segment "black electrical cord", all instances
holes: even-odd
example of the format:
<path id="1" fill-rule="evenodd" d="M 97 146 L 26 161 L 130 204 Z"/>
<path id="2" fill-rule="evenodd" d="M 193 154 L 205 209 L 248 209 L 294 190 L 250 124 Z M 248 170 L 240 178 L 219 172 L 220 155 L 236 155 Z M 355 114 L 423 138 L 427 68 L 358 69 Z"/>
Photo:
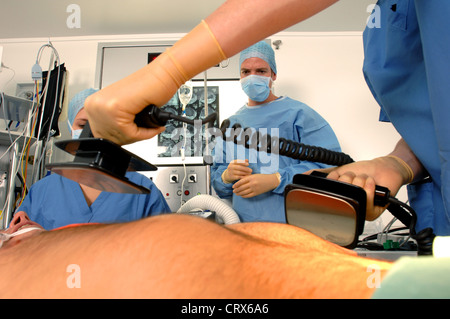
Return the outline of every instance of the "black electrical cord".
<path id="1" fill-rule="evenodd" d="M 423 256 L 432 255 L 433 253 L 432 249 L 433 241 L 436 236 L 433 232 L 432 228 L 426 228 L 416 233 L 415 227 L 417 220 L 417 215 L 413 208 L 406 204 L 393 197 L 389 197 L 389 205 L 387 208 L 390 212 L 406 226 L 409 228 L 411 237 L 417 242 L 417 250 L 419 256 Z"/>
<path id="2" fill-rule="evenodd" d="M 269 134 L 264 134 L 251 128 L 242 128 L 241 124 L 236 123 L 230 128 L 230 120 L 226 119 L 221 123 L 220 130 L 224 140 L 232 140 L 235 144 L 242 145 L 248 149 L 252 148 L 258 151 L 264 151 L 268 153 L 275 153 L 295 159 L 321 163 L 331 165 L 339 166 L 353 162 L 353 159 L 348 155 L 344 153 L 328 150 L 320 147 L 307 145 L 283 138 L 273 137 Z M 227 137 L 226 135 L 228 131 L 229 135 Z M 237 139 L 241 136 L 240 140 Z"/>
<path id="3" fill-rule="evenodd" d="M 172 119 L 176 120 L 190 124 L 195 125 L 197 121 L 201 124 L 211 123 L 215 121 L 217 117 L 217 113 L 213 113 L 201 120 L 194 120 L 168 112 L 162 110 L 154 105 L 148 105 L 144 110 L 137 114 L 135 118 L 135 122 L 139 127 L 154 128 L 165 126 L 168 120 Z"/>
<path id="4" fill-rule="evenodd" d="M 426 256 L 429 255 L 433 255 L 433 242 L 435 237 L 436 237 L 434 233 L 433 232 L 432 228 L 425 228 L 418 233 L 413 237 L 416 241 L 418 246 L 418 255 Z"/>

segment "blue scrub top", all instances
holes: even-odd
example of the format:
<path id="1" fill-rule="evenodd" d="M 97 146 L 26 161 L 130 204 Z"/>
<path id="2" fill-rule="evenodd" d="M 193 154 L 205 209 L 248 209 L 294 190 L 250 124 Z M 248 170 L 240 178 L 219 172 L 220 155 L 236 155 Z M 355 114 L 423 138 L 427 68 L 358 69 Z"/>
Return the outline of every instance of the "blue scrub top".
<path id="1" fill-rule="evenodd" d="M 396 0 L 380 0 L 374 10 L 380 10 L 380 27 L 366 27 L 364 34 L 364 49 L 365 57 L 363 70 L 366 81 L 381 109 L 380 120 L 391 122 L 427 170 L 431 178 L 426 181 L 407 186 L 410 204 L 418 214 L 417 231 L 431 226 L 437 235 L 450 235 L 450 201 L 450 124 L 450 27 L 448 21 L 450 14 L 450 1 Z"/>
<path id="2" fill-rule="evenodd" d="M 141 174 L 134 172 L 127 172 L 126 177 L 132 182 L 150 189 L 150 194 L 125 194 L 102 192 L 94 202 L 89 207 L 78 183 L 57 174 L 51 174 L 33 184 L 22 204 L 16 211 L 25 211 L 33 221 L 37 222 L 47 230 L 78 223 L 105 223 L 126 222 L 140 219 L 149 216 L 157 215 L 171 211 L 160 191 L 150 179 Z"/>
<path id="3" fill-rule="evenodd" d="M 241 145 L 237 145 L 231 141 L 225 142 L 219 137 L 213 150 L 214 162 L 211 168 L 211 184 L 219 197 L 232 199 L 233 208 L 239 216 L 241 222 L 260 221 L 265 221 L 285 223 L 284 194 L 285 186 L 291 183 L 294 175 L 313 169 L 328 167 L 324 164 L 297 160 L 272 153 L 258 152 L 253 149 L 247 149 Z M 305 104 L 287 97 L 281 97 L 274 101 L 254 107 L 243 106 L 235 115 L 230 117 L 230 127 L 237 122 L 244 128 L 249 127 L 258 130 L 262 133 L 285 138 L 296 142 L 314 146 L 318 146 L 335 151 L 341 151 L 339 143 L 334 132 L 326 120 L 310 107 Z M 275 190 L 250 198 L 243 198 L 233 194 L 232 185 L 223 182 L 221 176 L 230 162 L 235 159 L 248 159 L 254 173 L 271 174 L 279 172 L 281 176 L 281 183 Z"/>

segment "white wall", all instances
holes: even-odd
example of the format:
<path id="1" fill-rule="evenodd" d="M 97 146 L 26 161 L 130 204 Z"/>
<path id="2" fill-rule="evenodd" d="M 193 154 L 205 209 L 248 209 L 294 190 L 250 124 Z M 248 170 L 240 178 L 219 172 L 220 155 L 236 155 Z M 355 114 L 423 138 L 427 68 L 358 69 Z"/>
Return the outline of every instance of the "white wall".
<path id="1" fill-rule="evenodd" d="M 356 160 L 368 159 L 383 155 L 391 150 L 400 137 L 390 124 L 378 122 L 379 108 L 366 85 L 362 72 L 363 55 L 362 46 L 362 36 L 360 32 L 333 33 L 306 33 L 284 32 L 272 36 L 272 41 L 281 40 L 282 44 L 276 54 L 278 77 L 275 83 L 275 94 L 286 95 L 304 102 L 318 111 L 332 126 L 341 143 L 342 149 Z M 58 51 L 62 62 L 65 62 L 69 73 L 69 99 L 80 90 L 94 86 L 97 56 L 97 46 L 99 42 L 112 41 L 120 41 L 171 40 L 179 38 L 181 34 L 162 35 L 56 38 L 51 41 Z M 5 87 L 6 82 L 11 78 L 11 72 L 5 69 L 0 74 L 0 91 L 14 95 L 16 83 L 31 83 L 31 67 L 35 62 L 39 47 L 46 43 L 47 39 L 8 39 L 0 41 L 0 46 L 3 46 L 3 64 L 15 70 L 14 79 Z M 48 69 L 49 51 L 41 58 L 41 65 L 44 70 Z M 60 126 L 64 134 L 66 128 L 65 124 Z M 404 195 L 398 197 L 403 200 Z"/>
<path id="2" fill-rule="evenodd" d="M 379 108 L 364 80 L 362 70 L 363 58 L 362 37 L 361 33 L 280 33 L 271 40 L 281 40 L 282 44 L 276 53 L 278 76 L 275 86 L 276 94 L 283 95 L 288 95 L 309 105 L 325 117 L 334 129 L 341 143 L 342 149 L 356 160 L 368 159 L 385 154 L 390 151 L 400 137 L 392 126 L 378 121 Z"/>

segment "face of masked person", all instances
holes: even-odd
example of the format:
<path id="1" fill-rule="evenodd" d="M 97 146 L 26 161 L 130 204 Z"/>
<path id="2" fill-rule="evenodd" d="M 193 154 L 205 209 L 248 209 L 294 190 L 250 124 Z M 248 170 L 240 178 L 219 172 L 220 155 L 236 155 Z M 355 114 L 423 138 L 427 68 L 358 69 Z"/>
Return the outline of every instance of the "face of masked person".
<path id="1" fill-rule="evenodd" d="M 242 89 L 250 99 L 257 102 L 261 102 L 265 101 L 268 97 L 271 91 L 270 84 L 271 78 L 269 77 L 257 75 L 248 75 L 240 80 Z"/>
<path id="2" fill-rule="evenodd" d="M 252 57 L 244 60 L 241 64 L 240 68 L 241 86 L 243 90 L 249 98 L 249 106 L 252 101 L 258 103 L 264 102 L 272 96 L 271 91 L 272 83 L 276 78 L 276 74 L 272 72 L 270 65 L 262 59 L 256 57 Z"/>
<path id="3" fill-rule="evenodd" d="M 78 93 L 73 97 L 69 103 L 68 116 L 67 123 L 73 139 L 78 139 L 80 136 L 82 131 L 88 120 L 87 115 L 84 109 L 84 104 L 86 99 L 91 95 L 97 92 L 97 89 L 89 88 Z"/>
<path id="4" fill-rule="evenodd" d="M 73 124 L 71 128 L 72 139 L 78 139 L 80 136 L 84 127 L 88 121 L 87 115 L 84 109 L 84 108 L 79 111 L 79 112 L 75 118 Z"/>

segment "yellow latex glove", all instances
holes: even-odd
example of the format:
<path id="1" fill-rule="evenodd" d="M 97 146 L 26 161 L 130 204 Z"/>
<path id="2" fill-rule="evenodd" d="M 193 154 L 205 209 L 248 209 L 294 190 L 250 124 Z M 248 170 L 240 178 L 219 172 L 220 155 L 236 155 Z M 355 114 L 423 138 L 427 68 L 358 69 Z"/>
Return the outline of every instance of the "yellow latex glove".
<path id="1" fill-rule="evenodd" d="M 248 159 L 242 160 L 237 159 L 230 162 L 227 168 L 223 173 L 222 176 L 222 180 L 226 183 L 231 183 L 245 176 L 252 174 L 252 170 L 249 166 Z"/>
<path id="2" fill-rule="evenodd" d="M 94 136 L 104 138 L 121 145 L 151 138 L 164 130 L 164 128 L 151 129 L 139 127 L 134 123 L 135 115 L 151 104 L 162 106 L 173 96 L 181 85 L 196 75 L 226 59 L 225 55 L 205 21 L 203 21 L 184 37 L 146 66 L 125 78 L 110 85 L 89 97 L 85 103 L 85 108 L 88 115 L 91 130 Z"/>
<path id="3" fill-rule="evenodd" d="M 387 207 L 374 206 L 375 186 L 378 185 L 386 187 L 391 191 L 391 196 L 395 196 L 402 185 L 412 182 L 413 174 L 409 166 L 396 156 L 385 156 L 370 160 L 360 161 L 338 167 L 318 170 L 329 173 L 327 178 L 355 185 L 361 187 L 366 191 L 367 195 L 366 220 L 372 221 L 379 217 Z"/>
<path id="4" fill-rule="evenodd" d="M 280 180 L 279 176 L 276 172 L 275 174 L 254 174 L 246 176 L 242 178 L 237 182 L 233 186 L 233 193 L 244 198 L 249 198 L 265 193 L 274 189 L 280 184 Z"/>

